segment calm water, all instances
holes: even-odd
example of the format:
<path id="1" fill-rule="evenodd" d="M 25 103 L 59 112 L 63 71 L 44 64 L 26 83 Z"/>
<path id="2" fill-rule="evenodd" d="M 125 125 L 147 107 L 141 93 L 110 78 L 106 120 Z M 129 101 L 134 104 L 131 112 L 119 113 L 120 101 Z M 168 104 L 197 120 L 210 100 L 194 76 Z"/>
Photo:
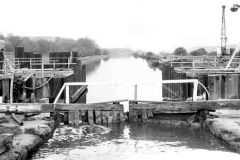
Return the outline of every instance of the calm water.
<path id="1" fill-rule="evenodd" d="M 108 101 L 124 99 L 128 99 L 133 100 L 134 98 L 134 85 L 128 83 L 140 83 L 157 82 L 161 78 L 162 74 L 161 70 L 155 69 L 150 68 L 145 60 L 138 58 L 137 59 L 131 56 L 120 58 L 112 58 L 108 60 L 103 61 L 92 64 L 86 66 L 87 72 L 87 82 L 99 82 L 106 83 L 108 82 L 113 83 L 117 83 L 121 82 L 123 85 L 107 85 L 89 86 L 89 91 L 87 95 L 87 103 L 101 102 Z M 140 100 L 152 100 L 159 101 L 160 92 L 159 85 L 147 84 L 145 85 L 138 85 L 138 93 L 137 98 Z M 126 112 L 128 108 L 125 107 Z"/>
<path id="2" fill-rule="evenodd" d="M 229 151 L 230 150 L 211 134 L 203 129 L 196 129 L 185 127 L 169 126 L 157 124 L 125 123 L 127 124 L 115 124 L 107 126 L 108 132 L 105 131 L 97 126 L 87 128 L 82 131 L 82 129 L 65 126 L 57 129 L 54 134 L 52 139 L 51 139 L 43 146 L 37 152 L 31 159 L 44 160 L 96 160 L 94 159 L 103 160 L 119 159 L 123 160 L 128 159 L 145 159 L 149 158 L 160 159 L 182 159 L 186 160 L 191 159 L 215 159 L 213 158 L 222 159 L 230 159 L 234 160 L 240 158 L 240 155 Z"/>
<path id="3" fill-rule="evenodd" d="M 30 159 L 39 160 L 85 160 L 91 159 L 106 160 L 119 159 L 123 160 L 128 159 L 147 159 L 151 158 L 158 159 L 214 159 L 240 159 L 240 155 L 233 152 L 229 148 L 207 131 L 203 129 L 197 129 L 186 127 L 171 126 L 155 124 L 124 123 L 126 124 L 114 124 L 106 126 L 102 128 L 98 126 L 82 126 L 77 128 L 65 126 L 58 128 L 51 139 L 34 154 Z M 87 82 L 157 82 L 161 75 L 161 71 L 152 69 L 148 66 L 147 62 L 141 59 L 136 59 L 132 57 L 127 57 L 123 58 L 114 58 L 92 64 L 87 66 Z M 122 99 L 134 99 L 133 85 L 129 85 L 107 86 L 109 85 L 93 86 L 89 86 L 89 90 L 87 100 L 88 103 L 99 102 Z M 145 100 L 159 100 L 159 88 L 155 85 L 143 85 L 138 88 L 138 99 Z"/>

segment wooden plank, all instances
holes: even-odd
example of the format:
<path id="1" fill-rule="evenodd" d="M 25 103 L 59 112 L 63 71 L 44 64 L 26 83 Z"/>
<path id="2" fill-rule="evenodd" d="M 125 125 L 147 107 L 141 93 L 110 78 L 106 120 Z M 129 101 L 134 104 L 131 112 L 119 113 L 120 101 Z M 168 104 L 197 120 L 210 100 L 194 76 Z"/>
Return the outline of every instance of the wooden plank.
<path id="1" fill-rule="evenodd" d="M 93 115 L 93 110 L 88 110 L 88 121 L 91 126 L 94 122 Z"/>
<path id="2" fill-rule="evenodd" d="M 96 124 L 102 124 L 102 120 L 101 111 L 99 110 L 95 110 Z"/>
<path id="3" fill-rule="evenodd" d="M 115 122 L 113 120 L 113 111 L 106 111 L 107 121 L 108 119 L 108 124 Z M 116 112 L 116 111 L 115 110 L 115 112 Z"/>
<path id="4" fill-rule="evenodd" d="M 101 111 L 102 119 L 103 124 L 107 124 L 108 120 L 107 121 L 106 111 Z"/>
<path id="5" fill-rule="evenodd" d="M 123 105 L 117 104 L 55 104 L 55 109 L 58 110 L 107 110 L 105 111 L 110 110 L 123 110 Z"/>
<path id="6" fill-rule="evenodd" d="M 75 110 L 77 111 L 74 111 L 74 125 L 79 126 L 79 119 L 80 115 L 79 110 Z"/>
<path id="7" fill-rule="evenodd" d="M 75 121 L 74 119 L 75 117 L 75 111 L 73 110 L 69 111 L 68 112 L 68 121 L 69 125 L 74 125 Z"/>
<path id="8" fill-rule="evenodd" d="M 142 109 L 142 121 L 145 122 L 146 122 L 148 118 L 147 119 L 147 114 L 146 109 Z"/>
<path id="9" fill-rule="evenodd" d="M 82 111 L 79 111 L 79 124 L 82 124 L 83 122 Z"/>
<path id="10" fill-rule="evenodd" d="M 190 113 L 195 112 L 198 110 L 202 110 L 206 109 L 207 110 L 226 109 L 235 109 L 239 110 L 240 108 L 240 101 L 238 100 L 233 100 L 217 100 L 208 101 L 182 102 L 159 102 L 157 103 L 155 102 L 151 104 L 130 104 L 132 105 L 132 109 L 154 109 L 154 111 L 158 111 L 160 113 Z"/>
<path id="11" fill-rule="evenodd" d="M 75 102 L 80 96 L 87 88 L 89 86 L 86 85 L 84 86 L 83 86 L 76 91 L 70 98 L 71 103 L 72 102 Z"/>
<path id="12" fill-rule="evenodd" d="M 123 111 L 119 111 L 120 113 L 120 122 L 121 122 L 125 121 L 124 114 L 124 112 Z"/>
<path id="13" fill-rule="evenodd" d="M 107 101 L 103 102 L 93 103 L 91 104 L 98 104 L 111 103 L 116 104 L 116 103 L 128 101 L 128 99 L 121 99 L 121 100 Z"/>

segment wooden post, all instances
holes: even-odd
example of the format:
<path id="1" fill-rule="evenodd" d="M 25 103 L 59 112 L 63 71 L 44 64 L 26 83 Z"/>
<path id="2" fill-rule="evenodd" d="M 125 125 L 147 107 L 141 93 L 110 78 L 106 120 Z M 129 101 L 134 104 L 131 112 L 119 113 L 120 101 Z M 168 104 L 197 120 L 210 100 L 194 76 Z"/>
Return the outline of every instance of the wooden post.
<path id="1" fill-rule="evenodd" d="M 42 79 L 44 76 L 44 65 L 42 61 Z"/>
<path id="2" fill-rule="evenodd" d="M 32 69 L 32 58 L 30 58 L 30 69 Z"/>
<path id="3" fill-rule="evenodd" d="M 54 72 L 54 76 L 55 74 L 55 62 L 54 60 L 53 66 Z"/>
<path id="4" fill-rule="evenodd" d="M 102 120 L 101 111 L 99 110 L 95 110 L 96 124 L 102 124 Z"/>
<path id="5" fill-rule="evenodd" d="M 88 121 L 91 126 L 94 122 L 93 117 L 93 110 L 88 110 Z"/>
<path id="6" fill-rule="evenodd" d="M 142 109 L 142 121 L 145 122 L 146 122 L 148 118 L 147 117 L 146 109 Z"/>
<path id="7" fill-rule="evenodd" d="M 216 55 L 214 59 L 215 65 L 216 68 L 217 62 Z"/>
<path id="8" fill-rule="evenodd" d="M 20 61 L 18 57 L 18 69 L 20 68 L 20 62 L 19 61 Z"/>
<path id="9" fill-rule="evenodd" d="M 4 62 L 4 66 L 5 74 L 5 78 L 7 75 L 7 64 L 5 60 Z"/>
<path id="10" fill-rule="evenodd" d="M 181 55 L 181 69 L 182 67 L 182 53 Z"/>
<path id="11" fill-rule="evenodd" d="M 137 100 L 137 84 L 135 84 L 134 87 L 134 100 Z"/>
<path id="12" fill-rule="evenodd" d="M 68 60 L 68 70 L 70 67 L 70 58 L 66 59 Z"/>

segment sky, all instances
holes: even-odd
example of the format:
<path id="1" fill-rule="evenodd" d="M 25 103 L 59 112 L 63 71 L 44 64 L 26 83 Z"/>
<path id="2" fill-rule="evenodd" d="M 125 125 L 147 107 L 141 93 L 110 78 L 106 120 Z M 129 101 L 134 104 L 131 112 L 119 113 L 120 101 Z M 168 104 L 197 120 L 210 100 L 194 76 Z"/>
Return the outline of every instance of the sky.
<path id="1" fill-rule="evenodd" d="M 240 42 L 240 8 L 238 12 L 231 12 L 230 8 L 234 4 L 240 4 L 240 0 L 20 0 L 0 0 L 0 15 L 1 13 L 0 33 L 6 35 L 10 33 L 21 36 L 38 36 L 61 37 L 77 39 L 77 38 L 88 37 L 94 40 L 102 48 L 123 48 L 128 47 L 135 50 L 152 51 L 156 52 L 163 51 L 171 52 L 178 47 L 184 47 L 188 49 L 197 46 L 213 46 L 220 45 L 221 31 L 222 5 L 226 5 L 226 31 L 228 39 L 227 44 L 236 44 Z"/>

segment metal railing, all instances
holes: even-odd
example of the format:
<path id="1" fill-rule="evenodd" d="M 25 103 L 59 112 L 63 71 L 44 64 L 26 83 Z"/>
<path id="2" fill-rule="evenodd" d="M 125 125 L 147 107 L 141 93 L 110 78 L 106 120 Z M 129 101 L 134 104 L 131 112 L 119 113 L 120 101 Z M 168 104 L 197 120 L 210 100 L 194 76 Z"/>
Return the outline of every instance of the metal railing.
<path id="1" fill-rule="evenodd" d="M 67 104 L 69 104 L 70 97 L 69 96 L 69 86 L 75 86 L 92 85 L 114 85 L 112 86 L 121 85 L 133 85 L 134 87 L 134 99 L 137 100 L 137 89 L 138 85 L 155 84 L 161 85 L 160 86 L 160 92 L 159 101 L 162 101 L 162 84 L 173 83 L 193 83 L 193 101 L 197 101 L 197 89 L 199 81 L 196 79 L 184 79 L 180 80 L 161 80 L 158 82 L 140 83 L 102 83 L 84 82 L 70 82 L 64 83 L 64 84 L 58 94 L 56 98 L 55 99 L 54 104 L 56 104 L 64 89 L 65 89 L 66 94 L 65 99 L 66 97 L 65 102 Z"/>

